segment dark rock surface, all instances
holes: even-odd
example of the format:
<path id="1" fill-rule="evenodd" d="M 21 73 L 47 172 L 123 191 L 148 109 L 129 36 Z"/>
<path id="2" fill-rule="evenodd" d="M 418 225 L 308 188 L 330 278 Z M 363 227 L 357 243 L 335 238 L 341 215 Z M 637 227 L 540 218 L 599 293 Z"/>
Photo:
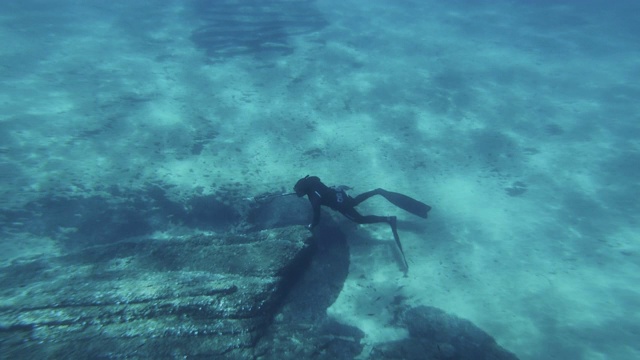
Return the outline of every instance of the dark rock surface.
<path id="1" fill-rule="evenodd" d="M 257 232 L 244 235 L 206 236 L 202 235 L 164 240 L 153 239 L 123 242 L 89 248 L 64 256 L 22 262 L 0 269 L 0 332 L 3 354 L 16 358 L 176 358 L 186 356 L 237 358 L 251 358 L 255 344 L 264 332 L 281 300 L 308 263 L 313 249 L 308 231 L 299 226 Z"/>
<path id="2" fill-rule="evenodd" d="M 340 324 L 327 316 L 326 309 L 334 303 L 341 291 L 349 270 L 349 250 L 346 237 L 328 216 L 315 231 L 317 241 L 313 244 L 316 248 L 308 268 L 290 292 L 266 334 L 256 346 L 256 357 L 261 360 L 274 359 L 353 359 L 362 352 L 363 346 L 361 340 L 364 336 L 363 332 L 356 328 Z"/>
<path id="3" fill-rule="evenodd" d="M 310 221 L 308 203 L 294 196 L 274 197 L 266 201 L 242 202 L 246 192 L 227 187 L 210 196 L 197 196 L 182 203 L 169 200 L 162 188 L 152 186 L 140 192 L 110 191 L 111 197 L 51 197 L 32 202 L 22 209 L 0 210 L 0 232 L 13 229 L 36 235 L 49 236 L 64 245 L 68 255 L 16 260 L 0 268 L 0 358 L 54 358 L 75 359 L 125 358 L 286 359 L 516 359 L 513 355 L 499 347 L 492 338 L 469 322 L 430 307 L 408 308 L 400 299 L 395 305 L 395 326 L 406 327 L 410 335 L 407 339 L 377 345 L 364 354 L 363 333 L 359 329 L 341 324 L 327 316 L 326 310 L 340 294 L 349 270 L 349 251 L 347 238 L 330 216 L 325 215 L 312 236 L 302 225 Z M 188 235 L 158 239 L 151 236 L 154 231 L 171 231 L 174 226 Z M 214 231 L 222 235 L 195 235 L 203 230 Z M 58 233 L 60 227 L 76 230 Z"/>
<path id="4" fill-rule="evenodd" d="M 311 0 L 274 0 L 270 1 L 250 0 L 218 0 L 214 1 L 202 0 L 193 0 L 193 15 L 198 19 L 201 26 L 194 30 L 191 35 L 191 39 L 196 46 L 204 50 L 209 57 L 222 58 L 240 55 L 249 54 L 258 55 L 266 53 L 273 53 L 279 55 L 286 55 L 294 52 L 294 46 L 290 44 L 290 37 L 316 32 L 328 25 L 321 12 L 317 9 Z"/>
<path id="5" fill-rule="evenodd" d="M 246 228 L 253 231 L 256 230 L 295 225 L 306 225 L 311 221 L 310 208 L 307 200 L 299 198 L 295 195 L 291 196 L 284 196 L 272 198 L 250 204 L 246 213 Z"/>
<path id="6" fill-rule="evenodd" d="M 374 347 L 369 359 L 398 359 L 443 360 L 447 359 L 456 360 L 517 360 L 515 355 L 500 347 L 492 337 L 477 327 L 471 322 L 446 313 L 438 308 L 423 306 L 410 308 L 397 313 L 399 323 L 408 329 L 409 338 L 382 344 Z"/>
<path id="7" fill-rule="evenodd" d="M 113 243 L 134 237 L 147 236 L 157 231 L 169 231 L 176 227 L 184 227 L 189 231 L 196 229 L 219 232 L 228 232 L 242 220 L 239 204 L 243 204 L 241 190 L 231 188 L 221 188 L 215 194 L 194 196 L 182 201 L 171 200 L 166 185 L 148 184 L 142 189 L 135 190 L 112 187 L 96 191 L 102 195 L 84 196 L 80 195 L 48 195 L 32 201 L 19 208 L 0 208 L 0 236 L 9 236 L 13 233 L 27 233 L 40 237 L 48 237 L 56 240 L 68 251 L 77 250 L 90 246 Z"/>

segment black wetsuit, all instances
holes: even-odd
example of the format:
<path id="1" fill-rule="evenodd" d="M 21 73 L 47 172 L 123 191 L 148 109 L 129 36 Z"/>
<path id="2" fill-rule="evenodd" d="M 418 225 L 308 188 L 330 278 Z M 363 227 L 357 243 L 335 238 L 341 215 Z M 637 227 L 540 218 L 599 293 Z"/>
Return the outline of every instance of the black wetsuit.
<path id="1" fill-rule="evenodd" d="M 408 270 L 408 264 L 405 257 L 397 230 L 396 216 L 376 216 L 372 215 L 364 216 L 359 213 L 354 207 L 374 195 L 380 195 L 393 204 L 402 209 L 422 218 L 426 219 L 431 208 L 430 206 L 426 204 L 402 194 L 385 190 L 380 188 L 361 194 L 352 199 L 342 188 L 331 188 L 322 183 L 318 177 L 307 175 L 296 183 L 294 187 L 295 193 L 300 197 L 307 196 L 312 205 L 313 211 L 313 221 L 307 228 L 312 228 L 319 224 L 321 209 L 322 205 L 327 206 L 341 213 L 348 218 L 353 221 L 360 224 L 379 223 L 384 222 L 389 223 L 396 243 L 402 255 L 405 268 L 405 275 Z"/>
<path id="2" fill-rule="evenodd" d="M 312 176 L 308 176 L 299 180 L 294 189 L 299 197 L 306 195 L 311 203 L 313 210 L 313 218 L 312 222 L 308 227 L 312 228 L 319 224 L 321 209 L 322 205 L 327 206 L 341 213 L 348 218 L 356 223 L 363 224 L 387 222 L 391 222 L 391 217 L 370 215 L 366 216 L 361 215 L 354 207 L 370 197 L 379 194 L 379 189 L 363 193 L 354 198 L 350 196 L 342 189 L 329 187 L 322 183 L 318 177 Z"/>

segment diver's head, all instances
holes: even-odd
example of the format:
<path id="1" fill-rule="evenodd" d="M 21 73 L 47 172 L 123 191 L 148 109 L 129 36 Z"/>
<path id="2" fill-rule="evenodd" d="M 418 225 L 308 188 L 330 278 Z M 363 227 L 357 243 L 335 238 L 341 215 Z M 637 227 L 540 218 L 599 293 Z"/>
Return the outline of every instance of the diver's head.
<path id="1" fill-rule="evenodd" d="M 320 179 L 316 176 L 310 176 L 308 175 L 303 178 L 302 178 L 295 184 L 294 189 L 294 190 L 298 197 L 301 197 L 307 194 L 315 183 L 320 183 Z"/>
<path id="2" fill-rule="evenodd" d="M 308 175 L 298 180 L 294 187 L 294 190 L 297 196 L 300 197 L 304 196 L 306 194 L 308 186 L 308 181 L 309 175 Z"/>

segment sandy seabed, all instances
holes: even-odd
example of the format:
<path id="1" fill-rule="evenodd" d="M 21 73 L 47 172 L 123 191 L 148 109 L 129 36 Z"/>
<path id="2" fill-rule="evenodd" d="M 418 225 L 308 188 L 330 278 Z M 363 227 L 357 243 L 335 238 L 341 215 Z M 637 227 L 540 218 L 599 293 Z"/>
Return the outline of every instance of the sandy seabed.
<path id="1" fill-rule="evenodd" d="M 356 226 L 345 219 L 338 220 L 349 236 L 352 268 L 339 298 L 328 310 L 333 317 L 364 330 L 369 345 L 407 335 L 391 325 L 389 306 L 395 302 L 435 306 L 474 322 L 521 359 L 639 359 L 640 313 L 640 239 L 638 232 L 640 183 L 639 70 L 638 28 L 629 14 L 639 6 L 622 2 L 613 7 L 517 3 L 502 1 L 474 5 L 464 2 L 371 2 L 322 0 L 314 4 L 328 22 L 322 30 L 288 38 L 294 51 L 286 55 L 268 52 L 221 58 L 208 56 L 188 39 L 194 25 L 184 3 L 174 1 L 163 7 L 113 5 L 72 7 L 72 12 L 40 7 L 17 9 L 0 17 L 0 73 L 2 77 L 0 128 L 0 172 L 3 209 L 20 208 L 42 196 L 94 195 L 112 186 L 134 189 L 153 183 L 169 184 L 173 198 L 184 198 L 196 190 L 212 194 L 223 185 L 239 183 L 254 194 L 290 187 L 305 174 L 315 174 L 328 184 L 349 184 L 354 194 L 379 187 L 401 192 L 429 203 L 434 208 L 426 221 L 396 209 L 378 198 L 361 205 L 361 212 L 398 216 L 400 233 L 410 269 L 405 278 L 390 230 L 382 225 Z M 22 232 L 5 222 L 0 246 L 3 260 L 62 251 L 54 240 Z"/>

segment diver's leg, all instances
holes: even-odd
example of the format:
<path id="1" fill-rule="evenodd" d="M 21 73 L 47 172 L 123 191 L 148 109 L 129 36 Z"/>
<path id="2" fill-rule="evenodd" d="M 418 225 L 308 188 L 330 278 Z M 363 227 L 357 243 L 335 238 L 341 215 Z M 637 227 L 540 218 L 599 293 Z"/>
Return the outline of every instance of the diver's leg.
<path id="1" fill-rule="evenodd" d="M 352 208 L 348 208 L 339 210 L 344 216 L 353 221 L 359 224 L 365 224 L 380 223 L 385 222 L 390 223 L 392 217 L 371 215 L 365 216 L 361 215 L 358 211 L 351 207 Z"/>
<path id="2" fill-rule="evenodd" d="M 379 188 L 374 190 L 363 193 L 359 195 L 352 199 L 352 202 L 353 206 L 356 206 L 362 202 L 375 195 L 380 195 L 383 190 Z"/>
<path id="3" fill-rule="evenodd" d="M 377 193 L 396 206 L 419 217 L 426 218 L 428 217 L 428 212 L 431 210 L 430 206 L 419 201 L 402 194 L 381 189 L 376 189 Z"/>
<path id="4" fill-rule="evenodd" d="M 405 268 L 405 276 L 408 271 L 408 266 L 400 240 L 397 230 L 397 218 L 394 216 L 373 216 L 375 215 L 364 216 L 359 213 L 353 208 L 348 208 L 339 210 L 344 216 L 357 223 L 361 224 L 380 223 L 385 222 L 389 224 L 391 228 L 394 239 L 402 256 Z"/>
<path id="5" fill-rule="evenodd" d="M 374 195 L 381 195 L 388 201 L 400 208 L 415 215 L 425 218 L 429 217 L 427 213 L 431 210 L 430 206 L 419 201 L 402 194 L 393 192 L 380 188 L 361 194 L 351 199 L 350 206 L 356 206 Z"/>

